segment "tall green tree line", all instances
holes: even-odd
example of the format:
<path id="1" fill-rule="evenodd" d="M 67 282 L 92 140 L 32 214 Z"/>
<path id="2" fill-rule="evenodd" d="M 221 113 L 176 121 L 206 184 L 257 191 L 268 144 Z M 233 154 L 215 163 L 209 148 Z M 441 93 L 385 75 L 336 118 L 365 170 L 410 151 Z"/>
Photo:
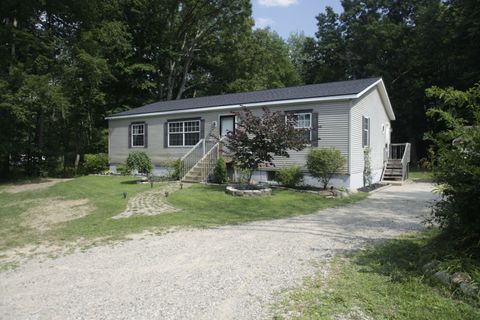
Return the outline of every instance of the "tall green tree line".
<path id="1" fill-rule="evenodd" d="M 190 0 L 4 0 L 0 5 L 0 175 L 8 176 L 12 168 L 20 168 L 28 175 L 37 175 L 42 172 L 67 173 L 78 163 L 79 155 L 89 152 L 100 152 L 106 150 L 106 115 L 155 101 L 293 85 L 300 83 L 300 79 L 287 54 L 287 47 L 281 38 L 269 30 L 252 30 L 253 23 L 250 0 L 218 0 L 212 1 Z"/>
<path id="2" fill-rule="evenodd" d="M 414 158 L 425 157 L 426 146 L 422 137 L 431 125 L 426 118 L 426 108 L 428 101 L 425 96 L 425 90 L 432 86 L 446 87 L 453 86 L 459 89 L 469 88 L 480 79 L 480 65 L 477 60 L 480 55 L 480 7 L 477 0 L 408 0 L 404 1 L 388 0 L 342 0 L 343 13 L 335 13 L 332 8 L 327 7 L 325 11 L 317 16 L 318 31 L 315 38 L 304 37 L 299 46 L 299 35 L 293 35 L 289 42 L 293 48 L 293 60 L 305 83 L 312 83 L 379 76 L 384 78 L 397 119 L 393 124 L 393 139 L 399 142 L 412 142 L 414 146 Z"/>

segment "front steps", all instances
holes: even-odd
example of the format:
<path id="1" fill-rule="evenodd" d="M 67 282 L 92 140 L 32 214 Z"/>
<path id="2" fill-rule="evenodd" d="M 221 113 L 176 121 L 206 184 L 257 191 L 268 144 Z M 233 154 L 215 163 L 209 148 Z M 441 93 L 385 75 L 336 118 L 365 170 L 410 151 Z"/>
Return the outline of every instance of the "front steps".
<path id="1" fill-rule="evenodd" d="M 199 183 L 203 181 L 202 174 L 202 170 L 204 170 L 204 168 L 203 161 L 199 161 L 183 178 L 182 181 L 185 182 L 195 183 Z"/>
<path id="2" fill-rule="evenodd" d="M 401 182 L 404 180 L 402 161 L 401 159 L 389 159 L 384 170 L 383 177 L 382 181 L 391 182 Z"/>

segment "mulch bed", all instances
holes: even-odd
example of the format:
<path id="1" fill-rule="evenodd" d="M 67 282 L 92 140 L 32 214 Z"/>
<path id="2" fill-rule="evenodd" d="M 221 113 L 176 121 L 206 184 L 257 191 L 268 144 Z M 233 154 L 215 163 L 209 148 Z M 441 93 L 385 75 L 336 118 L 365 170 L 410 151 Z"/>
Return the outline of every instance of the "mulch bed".
<path id="1" fill-rule="evenodd" d="M 381 183 L 373 183 L 375 184 L 371 184 L 371 185 L 359 188 L 356 190 L 363 192 L 369 192 L 373 191 L 377 189 L 385 186 L 389 184 Z"/>

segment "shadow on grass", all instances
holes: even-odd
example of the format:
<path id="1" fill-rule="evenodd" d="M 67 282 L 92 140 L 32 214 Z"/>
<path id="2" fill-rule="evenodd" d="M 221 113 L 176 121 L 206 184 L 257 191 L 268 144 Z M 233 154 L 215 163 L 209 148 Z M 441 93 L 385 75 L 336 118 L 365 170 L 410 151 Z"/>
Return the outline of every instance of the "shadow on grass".
<path id="1" fill-rule="evenodd" d="M 388 240 L 380 244 L 372 246 L 361 252 L 354 255 L 352 261 L 356 264 L 361 267 L 360 272 L 367 272 L 374 273 L 389 277 L 391 281 L 398 282 L 407 281 L 416 277 L 423 276 L 422 271 L 422 266 L 433 260 L 441 261 L 438 270 L 447 270 L 451 273 L 459 271 L 466 272 L 476 281 L 480 283 L 480 256 L 478 253 L 478 246 L 463 247 L 459 247 L 453 238 L 447 234 L 443 234 L 435 229 L 427 231 L 411 234 L 398 239 Z"/>
<path id="2" fill-rule="evenodd" d="M 141 180 L 136 179 L 135 180 L 131 180 L 123 181 L 119 182 L 122 184 L 126 184 L 133 185 L 131 184 L 136 184 Z"/>

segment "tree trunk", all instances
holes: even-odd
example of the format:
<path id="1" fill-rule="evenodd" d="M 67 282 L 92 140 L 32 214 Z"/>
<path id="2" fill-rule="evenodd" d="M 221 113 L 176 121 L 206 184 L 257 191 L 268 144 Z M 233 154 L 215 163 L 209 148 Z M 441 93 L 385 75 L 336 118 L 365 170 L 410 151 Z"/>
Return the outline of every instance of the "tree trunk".
<path id="1" fill-rule="evenodd" d="M 177 100 L 180 99 L 185 91 L 186 83 L 187 78 L 193 58 L 193 51 L 192 49 L 188 56 L 184 66 L 181 84 L 180 85 L 176 98 Z"/>
<path id="2" fill-rule="evenodd" d="M 8 179 L 10 175 L 10 155 L 11 154 L 7 153 L 2 157 L 1 161 L 0 172 L 0 180 L 3 179 Z"/>

